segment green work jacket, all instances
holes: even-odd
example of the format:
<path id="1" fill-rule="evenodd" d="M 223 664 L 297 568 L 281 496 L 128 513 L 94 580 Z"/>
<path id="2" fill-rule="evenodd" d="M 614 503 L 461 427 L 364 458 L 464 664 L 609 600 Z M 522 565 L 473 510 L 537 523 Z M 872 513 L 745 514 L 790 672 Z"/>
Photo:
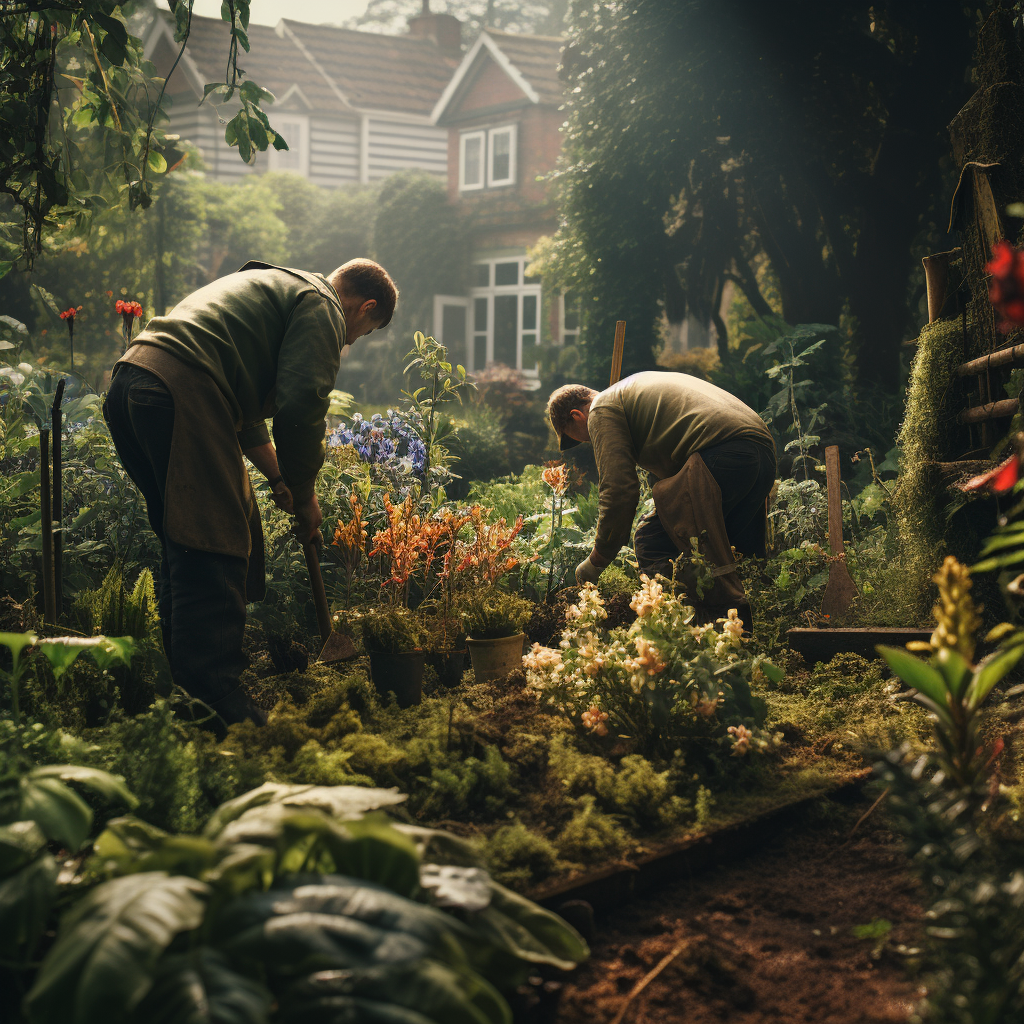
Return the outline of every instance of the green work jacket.
<path id="1" fill-rule="evenodd" d="M 629 376 L 596 396 L 591 404 L 588 426 L 599 477 L 599 515 L 595 544 L 598 554 L 613 560 L 622 546 L 628 543 L 641 489 L 636 470 L 638 466 L 658 480 L 676 475 L 694 452 L 728 440 L 745 437 L 774 448 L 770 432 L 760 416 L 736 397 L 710 383 L 683 373 L 650 371 Z"/>
<path id="2" fill-rule="evenodd" d="M 336 290 L 322 275 L 251 261 L 239 271 L 212 282 L 183 299 L 167 315 L 151 319 L 132 345 L 152 346 L 211 376 L 230 407 L 240 448 L 245 452 L 271 440 L 264 421 L 271 417 L 280 470 L 297 501 L 308 500 L 325 457 L 324 436 L 330 395 L 340 370 L 347 333 L 345 315 Z"/>

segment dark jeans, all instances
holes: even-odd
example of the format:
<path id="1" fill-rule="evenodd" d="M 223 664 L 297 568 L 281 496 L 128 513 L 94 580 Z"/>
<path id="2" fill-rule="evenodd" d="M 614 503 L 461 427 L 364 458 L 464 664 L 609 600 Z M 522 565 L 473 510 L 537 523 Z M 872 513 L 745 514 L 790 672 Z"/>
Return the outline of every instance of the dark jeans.
<path id="1" fill-rule="evenodd" d="M 776 463 L 774 450 L 748 439 L 740 438 L 709 447 L 698 452 L 722 492 L 722 509 L 729 541 L 739 552 L 764 558 L 766 554 L 766 541 L 763 513 L 766 499 L 775 481 Z M 662 525 L 656 511 L 642 519 L 634 534 L 634 547 L 640 569 L 652 575 L 658 572 L 670 577 L 672 573 L 671 564 L 681 553 Z"/>
<path id="2" fill-rule="evenodd" d="M 122 464 L 146 499 L 149 522 L 161 542 L 163 552 L 158 593 L 159 614 L 164 646 L 174 681 L 191 695 L 215 708 L 228 723 L 246 718 L 248 701 L 239 689 L 239 678 L 247 663 L 242 650 L 246 613 L 245 590 L 247 564 L 243 558 L 189 549 L 166 538 L 163 527 L 166 482 L 175 412 L 171 393 L 156 376 L 136 366 L 124 363 L 116 371 L 104 404 L 104 414 Z"/>

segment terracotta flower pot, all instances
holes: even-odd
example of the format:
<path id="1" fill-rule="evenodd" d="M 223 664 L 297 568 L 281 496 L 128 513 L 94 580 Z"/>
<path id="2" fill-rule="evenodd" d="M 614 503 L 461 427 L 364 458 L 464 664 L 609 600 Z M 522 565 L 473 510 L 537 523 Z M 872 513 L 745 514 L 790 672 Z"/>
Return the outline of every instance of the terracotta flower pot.
<path id="1" fill-rule="evenodd" d="M 525 633 L 519 633 L 514 636 L 482 640 L 469 639 L 467 643 L 470 651 L 474 673 L 478 682 L 488 682 L 502 678 L 511 672 L 521 667 L 525 637 Z"/>
<path id="2" fill-rule="evenodd" d="M 425 662 L 425 652 L 421 650 L 399 653 L 369 651 L 371 677 L 375 687 L 382 700 L 387 701 L 389 693 L 394 692 L 399 708 L 407 708 L 421 703 L 423 678 Z"/>
<path id="3" fill-rule="evenodd" d="M 461 684 L 465 668 L 465 661 L 467 650 L 463 649 L 448 651 L 432 651 L 427 656 L 427 663 L 436 671 L 440 686 L 447 688 L 453 688 Z"/>

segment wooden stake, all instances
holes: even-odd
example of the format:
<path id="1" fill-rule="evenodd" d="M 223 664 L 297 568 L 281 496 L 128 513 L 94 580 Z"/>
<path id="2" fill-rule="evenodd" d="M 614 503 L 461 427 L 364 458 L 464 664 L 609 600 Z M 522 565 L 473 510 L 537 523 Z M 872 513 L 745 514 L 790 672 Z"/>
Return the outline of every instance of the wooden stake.
<path id="1" fill-rule="evenodd" d="M 52 513 L 56 526 L 53 537 L 53 581 L 55 622 L 60 620 L 62 613 L 62 562 L 63 528 L 62 471 L 62 414 L 61 407 L 66 381 L 63 377 L 58 383 L 54 401 L 51 409 L 53 464 L 53 504 Z"/>
<path id="2" fill-rule="evenodd" d="M 53 585 L 53 546 L 50 467 L 50 433 L 48 429 L 41 429 L 39 434 L 40 450 L 40 472 L 43 588 L 44 608 L 44 622 L 51 625 L 55 620 L 55 607 Z"/>
<path id="3" fill-rule="evenodd" d="M 620 379 L 621 375 L 626 323 L 625 321 L 618 321 L 616 325 L 611 367 L 610 386 L 615 384 Z"/>

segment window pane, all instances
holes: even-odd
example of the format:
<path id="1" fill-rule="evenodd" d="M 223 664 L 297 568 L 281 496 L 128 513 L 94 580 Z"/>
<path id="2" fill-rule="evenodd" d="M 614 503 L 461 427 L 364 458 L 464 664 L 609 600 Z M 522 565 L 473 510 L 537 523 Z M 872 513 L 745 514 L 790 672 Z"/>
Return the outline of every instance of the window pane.
<path id="1" fill-rule="evenodd" d="M 536 370 L 537 358 L 536 334 L 523 334 L 522 361 L 522 370 Z"/>
<path id="2" fill-rule="evenodd" d="M 563 345 L 574 345 L 577 343 L 578 335 L 576 332 L 570 333 L 566 332 L 563 336 L 562 341 Z"/>
<path id="3" fill-rule="evenodd" d="M 474 301 L 474 330 L 478 332 L 486 332 L 487 328 L 487 304 L 488 300 L 485 298 L 476 298 Z"/>
<path id="4" fill-rule="evenodd" d="M 481 185 L 482 177 L 482 137 L 464 137 L 464 155 L 463 184 L 468 185 Z"/>
<path id="5" fill-rule="evenodd" d="M 567 292 L 563 295 L 564 313 L 564 327 L 566 331 L 577 331 L 579 328 L 579 306 L 571 292 Z"/>
<path id="6" fill-rule="evenodd" d="M 442 342 L 453 353 L 465 352 L 467 310 L 461 305 L 444 305 L 442 311 Z"/>
<path id="7" fill-rule="evenodd" d="M 495 265 L 495 285 L 519 285 L 519 264 L 517 260 L 516 262 L 500 263 Z"/>
<path id="8" fill-rule="evenodd" d="M 474 342 L 473 365 L 475 370 L 481 370 L 486 368 L 487 361 L 486 352 L 486 335 L 474 335 Z"/>
<path id="9" fill-rule="evenodd" d="M 538 275 L 534 275 L 524 274 L 524 284 L 538 284 L 542 283 L 542 278 Z"/>
<path id="10" fill-rule="evenodd" d="M 283 121 L 275 126 L 279 129 L 280 134 L 289 146 L 289 150 L 275 151 L 275 167 L 284 170 L 298 170 L 301 165 L 301 149 L 302 139 L 301 124 L 295 122 Z"/>
<path id="11" fill-rule="evenodd" d="M 492 178 L 496 181 L 502 181 L 510 178 L 511 136 L 511 131 L 503 131 L 492 136 L 493 153 L 492 158 Z"/>
<path id="12" fill-rule="evenodd" d="M 494 298 L 494 361 L 515 368 L 517 364 L 518 307 L 518 297 L 514 295 L 501 295 Z"/>
<path id="13" fill-rule="evenodd" d="M 534 295 L 527 295 L 523 297 L 523 330 L 535 330 L 537 326 L 537 297 Z"/>
<path id="14" fill-rule="evenodd" d="M 474 277 L 474 287 L 489 287 L 490 283 L 490 264 L 475 264 Z"/>

